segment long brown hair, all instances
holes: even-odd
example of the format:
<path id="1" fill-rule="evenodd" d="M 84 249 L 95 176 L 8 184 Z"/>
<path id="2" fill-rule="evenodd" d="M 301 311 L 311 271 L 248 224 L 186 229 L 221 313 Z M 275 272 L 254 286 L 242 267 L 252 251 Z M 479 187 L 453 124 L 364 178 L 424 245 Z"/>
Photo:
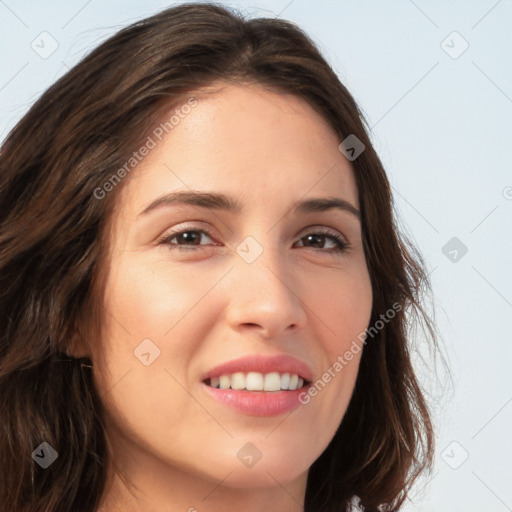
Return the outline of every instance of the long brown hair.
<path id="1" fill-rule="evenodd" d="M 352 163 L 359 191 L 364 249 L 373 289 L 372 326 L 394 304 L 400 305 L 393 320 L 386 323 L 364 348 L 354 393 L 345 416 L 331 443 L 310 469 L 307 483 L 305 512 L 342 512 L 355 495 L 365 510 L 375 510 L 379 504 L 388 504 L 388 510 L 399 510 L 415 478 L 433 466 L 434 438 L 430 413 L 411 364 L 409 322 L 413 315 L 423 318 L 433 347 L 436 343 L 434 325 L 422 308 L 420 297 L 430 287 L 421 256 L 395 224 L 390 184 L 367 133 L 367 124 L 357 104 L 310 39 L 297 25 L 278 19 L 249 19 L 218 4 L 186 3 L 130 25 L 100 45 L 46 91 L 8 135 L 0 149 L 0 505 L 2 512 L 95 512 L 105 488 L 106 470 L 112 454 L 105 435 L 102 405 L 87 358 L 69 358 L 71 344 L 78 338 L 94 344 L 100 327 L 102 271 L 105 254 L 105 229 L 122 182 L 99 198 L 98 191 L 121 169 L 157 115 L 190 95 L 218 81 L 258 84 L 277 92 L 296 94 L 324 116 L 341 140 L 354 133 L 366 148 Z M 45 470 L 36 463 L 32 453 L 45 441 L 58 453 L 57 461 Z"/>

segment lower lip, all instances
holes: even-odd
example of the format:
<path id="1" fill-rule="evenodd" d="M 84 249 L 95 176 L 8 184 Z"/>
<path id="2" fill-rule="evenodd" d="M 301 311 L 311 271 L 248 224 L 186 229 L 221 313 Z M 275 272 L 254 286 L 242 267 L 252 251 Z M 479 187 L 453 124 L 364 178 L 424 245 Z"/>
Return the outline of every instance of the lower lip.
<path id="1" fill-rule="evenodd" d="M 218 401 L 245 414 L 253 416 L 276 416 L 291 411 L 300 406 L 299 395 L 307 390 L 307 387 L 303 387 L 296 390 L 275 392 L 253 391 L 226 389 L 225 390 L 213 387 L 203 384 L 207 392 L 211 396 Z"/>

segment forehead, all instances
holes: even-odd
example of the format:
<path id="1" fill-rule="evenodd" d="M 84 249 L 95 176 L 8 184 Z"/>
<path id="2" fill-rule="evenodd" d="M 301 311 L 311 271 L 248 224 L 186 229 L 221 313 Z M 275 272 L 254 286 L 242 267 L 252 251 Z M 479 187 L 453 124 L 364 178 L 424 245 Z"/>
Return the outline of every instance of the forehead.
<path id="1" fill-rule="evenodd" d="M 185 101 L 164 112 L 148 133 L 152 141 L 152 148 L 131 173 L 120 199 L 130 208 L 139 208 L 149 200 L 163 193 L 181 190 L 215 190 L 240 199 L 244 203 L 251 200 L 256 204 L 285 204 L 310 196 L 326 195 L 343 197 L 358 208 L 358 194 L 351 164 L 338 150 L 340 139 L 325 119 L 306 102 L 297 96 L 273 92 L 256 85 L 222 84 L 189 96 L 195 98 L 195 104 Z"/>

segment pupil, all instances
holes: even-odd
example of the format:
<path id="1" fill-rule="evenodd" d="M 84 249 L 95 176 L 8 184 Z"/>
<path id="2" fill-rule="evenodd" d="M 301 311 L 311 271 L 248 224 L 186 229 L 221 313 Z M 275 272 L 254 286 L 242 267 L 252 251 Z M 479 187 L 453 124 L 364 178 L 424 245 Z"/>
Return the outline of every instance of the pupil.
<path id="1" fill-rule="evenodd" d="M 186 243 L 187 242 L 193 242 L 194 240 L 195 237 L 197 242 L 197 234 L 193 232 L 186 232 L 180 235 Z M 192 235 L 190 234 L 192 233 Z"/>
<path id="2" fill-rule="evenodd" d="M 324 236 L 322 235 L 318 236 L 314 235 L 309 235 L 308 234 L 307 239 L 311 241 L 312 240 L 313 240 L 313 244 L 315 239 L 317 240 L 317 244 L 318 244 L 318 240 L 322 238 Z"/>

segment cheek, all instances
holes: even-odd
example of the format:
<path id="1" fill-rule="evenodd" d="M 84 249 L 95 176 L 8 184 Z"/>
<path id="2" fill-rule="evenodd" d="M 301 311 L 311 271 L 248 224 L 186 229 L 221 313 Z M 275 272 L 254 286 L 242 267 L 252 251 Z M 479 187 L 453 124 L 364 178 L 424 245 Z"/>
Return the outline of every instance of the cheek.
<path id="1" fill-rule="evenodd" d="M 365 265 L 359 263 L 352 268 L 341 269 L 322 282 L 318 281 L 316 287 L 308 286 L 305 301 L 309 307 L 314 318 L 314 322 L 325 327 L 321 330 L 326 333 L 323 339 L 324 349 L 329 355 L 332 360 L 349 346 L 368 326 L 371 316 L 373 297 L 370 277 Z"/>
<path id="2" fill-rule="evenodd" d="M 307 411 L 301 420 L 302 427 L 310 433 L 318 454 L 323 450 L 334 435 L 342 420 L 352 396 L 359 369 L 359 365 L 364 348 L 363 336 L 368 326 L 371 316 L 373 298 L 370 278 L 365 264 L 359 262 L 352 267 L 341 268 L 336 274 L 331 274 L 330 279 L 317 279 L 315 288 L 309 287 L 304 300 L 309 310 L 309 317 L 314 325 L 314 330 L 319 336 L 323 354 L 321 374 L 301 400 Z M 323 425 L 322 435 L 318 435 L 318 424 Z"/>
<path id="3" fill-rule="evenodd" d="M 194 273 L 189 273 L 177 270 L 170 264 L 163 265 L 159 262 L 148 263 L 144 257 L 125 258 L 118 256 L 116 268 L 111 269 L 106 288 L 108 292 L 104 297 L 105 308 L 117 322 L 112 322 L 112 318 L 107 318 L 107 323 L 117 329 L 124 327 L 130 334 L 133 340 L 153 336 L 159 339 L 163 339 L 170 336 L 170 332 L 180 319 L 184 318 L 198 300 L 199 294 L 205 285 L 198 277 L 194 277 Z"/>
<path id="4" fill-rule="evenodd" d="M 130 388 L 125 402 L 120 394 L 121 403 L 116 407 L 130 411 L 142 404 L 149 411 L 154 404 L 154 411 L 162 407 L 151 399 L 159 400 L 158 395 L 180 397 L 180 387 L 164 369 L 169 370 L 182 383 L 186 378 L 186 371 L 195 349 L 189 338 L 182 336 L 184 329 L 194 329 L 192 315 L 187 315 L 197 301 L 199 288 L 191 284 L 182 273 L 168 271 L 164 280 L 162 271 L 151 265 L 138 263 L 136 258 L 129 260 L 118 254 L 115 266 L 110 269 L 105 289 L 100 350 L 93 359 L 99 387 L 104 393 L 115 387 L 117 391 Z M 130 382 L 139 382 L 132 390 Z"/>

